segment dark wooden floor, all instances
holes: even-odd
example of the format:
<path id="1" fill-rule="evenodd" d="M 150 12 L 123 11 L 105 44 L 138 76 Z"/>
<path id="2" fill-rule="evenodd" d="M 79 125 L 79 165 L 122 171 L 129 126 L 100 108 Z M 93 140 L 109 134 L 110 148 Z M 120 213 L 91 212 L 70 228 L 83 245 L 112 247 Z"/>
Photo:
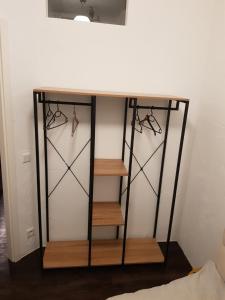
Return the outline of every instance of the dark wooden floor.
<path id="1" fill-rule="evenodd" d="M 172 243 L 170 249 L 170 258 L 167 266 L 153 265 L 141 265 L 121 267 L 100 267 L 89 270 L 85 268 L 76 269 L 40 271 L 38 252 L 32 254 L 15 264 L 9 263 L 6 258 L 6 241 L 2 202 L 0 199 L 0 300 L 8 299 L 12 300 L 33 300 L 37 299 L 44 300 L 46 299 L 51 300 L 63 299 L 68 300 L 102 300 L 111 296 L 127 292 L 133 292 L 139 289 L 149 288 L 154 286 L 163 284 L 186 275 L 191 269 L 189 264 L 177 243 Z"/>

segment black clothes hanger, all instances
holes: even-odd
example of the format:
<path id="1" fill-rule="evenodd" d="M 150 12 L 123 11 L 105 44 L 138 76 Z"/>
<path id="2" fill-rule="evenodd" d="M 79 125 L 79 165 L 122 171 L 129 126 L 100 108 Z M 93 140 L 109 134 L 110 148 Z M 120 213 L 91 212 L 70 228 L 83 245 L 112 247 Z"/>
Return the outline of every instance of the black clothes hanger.
<path id="1" fill-rule="evenodd" d="M 79 120 L 78 120 L 76 112 L 76 108 L 74 104 L 73 118 L 72 121 L 72 137 L 73 137 L 76 130 L 79 124 Z"/>
<path id="2" fill-rule="evenodd" d="M 157 133 L 160 134 L 162 133 L 162 131 L 161 127 L 159 123 L 153 114 L 152 108 L 149 115 L 148 113 L 142 121 L 140 118 L 138 109 L 137 108 L 136 119 L 137 124 L 138 122 L 139 128 L 134 128 L 140 133 L 144 132 L 143 131 L 143 127 L 153 131 L 155 136 L 156 136 Z"/>
<path id="3" fill-rule="evenodd" d="M 136 113 L 136 119 L 135 120 L 139 127 L 137 127 L 139 128 L 135 127 L 135 130 L 139 132 L 140 133 L 144 132 L 143 131 L 143 127 L 142 122 L 139 115 L 139 111 L 137 108 Z"/>
<path id="4" fill-rule="evenodd" d="M 151 108 L 151 112 L 149 117 L 152 125 L 153 125 L 155 132 L 155 133 L 162 134 L 162 129 L 159 123 L 153 114 L 153 110 Z"/>
<path id="5" fill-rule="evenodd" d="M 52 110 L 51 109 L 50 104 L 48 104 L 48 110 L 46 116 L 46 122 L 47 120 L 47 119 L 51 118 L 53 115 L 54 114 Z"/>
<path id="6" fill-rule="evenodd" d="M 57 103 L 57 109 L 54 114 L 53 114 L 46 127 L 48 130 L 56 128 L 61 126 L 67 123 L 68 121 L 68 119 L 66 115 L 61 111 L 60 112 L 59 106 Z"/>
<path id="7" fill-rule="evenodd" d="M 150 127 L 150 129 L 154 131 L 154 135 L 158 134 L 156 133 L 161 134 L 162 132 L 162 131 L 161 127 L 159 123 L 153 114 L 153 110 L 151 108 L 150 112 L 151 113 L 146 115 L 146 119 Z"/>
<path id="8" fill-rule="evenodd" d="M 143 120 L 142 126 L 153 131 L 155 136 L 156 136 L 156 132 L 154 127 L 153 126 L 151 122 L 150 116 L 148 113 Z M 144 124 L 146 123 L 149 125 Z"/>

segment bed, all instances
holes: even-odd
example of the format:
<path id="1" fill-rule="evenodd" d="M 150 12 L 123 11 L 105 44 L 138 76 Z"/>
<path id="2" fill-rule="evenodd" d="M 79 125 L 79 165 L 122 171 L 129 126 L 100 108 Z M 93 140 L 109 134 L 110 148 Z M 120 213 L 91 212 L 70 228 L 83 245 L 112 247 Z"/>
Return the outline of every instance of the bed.
<path id="1" fill-rule="evenodd" d="M 225 233 L 224 238 L 223 244 L 220 249 L 217 257 L 215 262 L 211 261 L 207 262 L 203 268 L 198 272 L 194 274 L 188 276 L 174 281 L 166 285 L 138 291 L 134 293 L 120 295 L 113 297 L 107 299 L 110 300 L 175 300 L 225 300 Z"/>

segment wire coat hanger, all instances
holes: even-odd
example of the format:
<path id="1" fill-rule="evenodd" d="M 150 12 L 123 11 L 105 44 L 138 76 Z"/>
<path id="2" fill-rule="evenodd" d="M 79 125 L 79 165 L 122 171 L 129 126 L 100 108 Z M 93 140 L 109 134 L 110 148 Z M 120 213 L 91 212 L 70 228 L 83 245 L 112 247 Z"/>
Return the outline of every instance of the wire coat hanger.
<path id="1" fill-rule="evenodd" d="M 159 123 L 153 114 L 152 108 L 150 114 L 146 114 L 146 116 L 141 120 L 140 118 L 138 108 L 137 110 L 136 117 L 136 121 L 138 124 L 140 128 L 136 128 L 134 129 L 140 133 L 144 132 L 143 131 L 143 127 L 153 131 L 155 136 L 156 136 L 157 133 L 160 134 L 162 133 L 162 131 L 161 127 Z M 147 121 L 147 125 L 146 123 Z"/>
<path id="2" fill-rule="evenodd" d="M 68 121 L 68 119 L 66 115 L 61 111 L 60 112 L 59 105 L 58 103 L 57 105 L 57 109 L 54 114 L 53 114 L 46 127 L 48 130 L 56 128 L 61 126 L 67 123 Z M 61 119 L 61 123 L 57 125 L 54 125 L 55 123 L 57 124 L 60 119 Z"/>
<path id="3" fill-rule="evenodd" d="M 72 137 L 73 137 L 76 130 L 79 124 L 79 120 L 78 120 L 76 112 L 76 108 L 74 104 L 73 116 L 72 121 Z"/>
<path id="4" fill-rule="evenodd" d="M 139 115 L 139 111 L 137 108 L 136 113 L 136 117 L 135 121 L 138 123 L 139 127 L 139 128 L 134 127 L 136 128 L 134 129 L 140 133 L 144 132 L 143 131 L 143 128 L 141 120 Z"/>
<path id="5" fill-rule="evenodd" d="M 46 120 L 51 117 L 52 117 L 54 113 L 53 112 L 51 109 L 50 104 L 48 104 L 48 110 L 46 114 Z"/>
<path id="6" fill-rule="evenodd" d="M 162 133 L 162 129 L 159 123 L 153 114 L 153 111 L 151 107 L 150 115 L 146 115 L 148 116 L 149 123 L 151 123 L 151 124 L 154 129 L 155 136 L 157 133 L 160 134 Z"/>

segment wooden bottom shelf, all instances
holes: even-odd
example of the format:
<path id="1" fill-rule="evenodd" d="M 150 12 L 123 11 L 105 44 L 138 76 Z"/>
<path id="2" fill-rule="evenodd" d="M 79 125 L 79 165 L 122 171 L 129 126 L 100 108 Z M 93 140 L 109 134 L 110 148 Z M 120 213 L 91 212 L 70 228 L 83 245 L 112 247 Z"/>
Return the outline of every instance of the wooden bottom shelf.
<path id="1" fill-rule="evenodd" d="M 47 269 L 50 268 L 59 268 L 76 267 L 80 267 L 87 266 L 88 254 L 88 241 L 59 241 L 55 242 L 48 242 L 46 247 L 45 250 L 43 261 L 43 267 Z"/>
<path id="2" fill-rule="evenodd" d="M 43 264 L 45 269 L 54 268 L 81 267 L 88 266 L 88 241 L 66 241 L 64 242 L 49 242 L 45 250 Z M 164 257 L 158 244 L 154 239 L 128 239 L 127 242 L 126 251 L 125 264 L 135 264 L 156 263 L 160 263 L 164 262 Z M 122 240 L 94 240 L 92 247 L 92 266 L 120 265 L 122 256 Z"/>
<path id="3" fill-rule="evenodd" d="M 164 262 L 164 257 L 158 244 L 155 240 L 156 239 L 149 239 L 145 238 L 147 239 L 128 239 L 127 242 L 127 247 L 125 261 L 126 264 L 135 264 L 154 263 L 160 263 Z"/>

